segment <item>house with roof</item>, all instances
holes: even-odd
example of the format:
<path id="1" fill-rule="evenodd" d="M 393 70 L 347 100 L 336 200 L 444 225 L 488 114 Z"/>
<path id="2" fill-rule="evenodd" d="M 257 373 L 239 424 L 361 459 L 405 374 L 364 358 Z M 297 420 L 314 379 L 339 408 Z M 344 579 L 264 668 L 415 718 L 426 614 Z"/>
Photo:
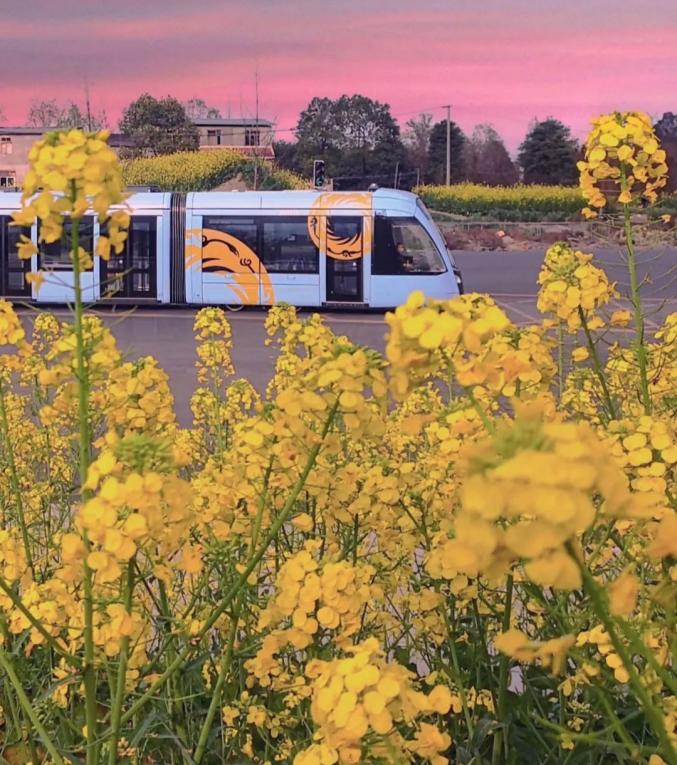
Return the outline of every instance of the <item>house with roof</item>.
<path id="1" fill-rule="evenodd" d="M 265 119 L 247 118 L 207 118 L 192 120 L 199 132 L 199 150 L 228 149 L 233 149 L 252 156 L 272 160 L 274 156 L 273 145 L 274 136 L 273 123 Z"/>
<path id="2" fill-rule="evenodd" d="M 28 157 L 31 146 L 46 133 L 58 129 L 53 127 L 0 127 L 0 190 L 20 189 L 29 166 Z M 108 144 L 116 151 L 123 147 L 128 147 L 133 145 L 132 141 L 127 136 L 117 133 L 112 133 Z"/>

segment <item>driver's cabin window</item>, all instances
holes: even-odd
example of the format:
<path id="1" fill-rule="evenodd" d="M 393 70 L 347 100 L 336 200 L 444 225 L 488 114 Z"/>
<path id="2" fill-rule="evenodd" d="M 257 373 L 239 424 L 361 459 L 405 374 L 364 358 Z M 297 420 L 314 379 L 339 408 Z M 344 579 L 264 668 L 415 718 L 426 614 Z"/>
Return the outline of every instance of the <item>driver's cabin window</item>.
<path id="1" fill-rule="evenodd" d="M 412 218 L 391 218 L 377 215 L 375 219 L 374 246 L 374 253 L 372 261 L 372 273 L 376 275 L 407 275 L 440 274 L 447 270 L 443 259 L 431 237 L 419 222 Z"/>

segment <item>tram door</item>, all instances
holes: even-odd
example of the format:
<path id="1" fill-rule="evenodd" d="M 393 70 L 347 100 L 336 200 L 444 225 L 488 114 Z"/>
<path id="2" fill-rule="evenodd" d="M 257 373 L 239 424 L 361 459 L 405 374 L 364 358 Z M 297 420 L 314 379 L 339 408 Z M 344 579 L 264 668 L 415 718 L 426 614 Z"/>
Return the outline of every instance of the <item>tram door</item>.
<path id="1" fill-rule="evenodd" d="M 7 216 L 0 216 L 0 296 L 17 297 L 23 297 L 30 298 L 32 293 L 31 286 L 26 280 L 25 275 L 31 271 L 31 259 L 21 260 L 17 254 L 17 245 L 23 230 L 15 226 L 10 226 L 11 218 Z"/>
<path id="2" fill-rule="evenodd" d="M 326 302 L 362 303 L 363 299 L 363 218 L 359 216 L 327 216 L 326 222 Z"/>
<path id="3" fill-rule="evenodd" d="M 108 261 L 100 259 L 100 295 L 106 298 L 157 299 L 157 218 L 152 216 L 133 216 L 131 220 L 124 249 L 119 255 L 112 250 Z"/>

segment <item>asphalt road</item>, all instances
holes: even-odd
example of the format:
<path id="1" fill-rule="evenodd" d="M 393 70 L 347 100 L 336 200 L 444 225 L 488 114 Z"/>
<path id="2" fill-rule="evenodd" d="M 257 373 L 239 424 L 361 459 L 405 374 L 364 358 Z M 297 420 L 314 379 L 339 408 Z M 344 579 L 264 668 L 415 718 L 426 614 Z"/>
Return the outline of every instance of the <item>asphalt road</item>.
<path id="1" fill-rule="evenodd" d="M 187 426 L 190 422 L 189 399 L 195 385 L 195 344 L 191 333 L 195 309 L 139 308 L 131 315 L 121 310 L 100 312 L 115 334 L 120 348 L 132 358 L 147 355 L 154 355 L 169 375 L 180 421 Z M 525 324 L 541 320 L 535 305 L 536 281 L 543 254 L 538 251 L 523 252 L 463 252 L 455 253 L 464 278 L 466 291 L 488 292 L 496 298 L 516 323 Z M 233 359 L 237 376 L 248 378 L 259 390 L 263 390 L 273 371 L 274 351 L 264 345 L 264 309 L 250 308 L 229 315 L 233 332 Z M 650 330 L 658 326 L 665 314 L 677 310 L 677 250 L 641 252 L 639 259 L 640 276 L 647 280 L 643 287 L 643 295 L 648 315 L 647 323 Z M 385 326 L 382 313 L 334 313 L 325 313 L 326 320 L 335 331 L 347 335 L 355 342 L 383 350 Z M 605 250 L 598 253 L 600 262 L 623 294 L 628 292 L 627 273 L 619 251 Z"/>

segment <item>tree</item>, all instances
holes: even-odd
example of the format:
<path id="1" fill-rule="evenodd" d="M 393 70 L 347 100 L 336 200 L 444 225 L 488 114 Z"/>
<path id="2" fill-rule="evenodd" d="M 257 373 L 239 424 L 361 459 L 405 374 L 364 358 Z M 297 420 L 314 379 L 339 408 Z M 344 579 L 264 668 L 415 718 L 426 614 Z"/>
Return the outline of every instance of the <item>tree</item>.
<path id="1" fill-rule="evenodd" d="M 34 99 L 30 106 L 27 120 L 28 124 L 34 127 L 73 128 L 81 128 L 94 131 L 105 127 L 107 123 L 105 112 L 94 113 L 85 111 L 74 101 L 66 102 L 63 106 L 54 99 L 48 100 L 40 100 Z"/>
<path id="2" fill-rule="evenodd" d="M 42 100 L 34 99 L 29 108 L 27 119 L 28 125 L 34 127 L 57 127 L 62 117 L 63 110 L 56 101 L 55 99 L 47 100 Z"/>
<path id="3" fill-rule="evenodd" d="M 119 124 L 120 130 L 134 140 L 135 148 L 125 152 L 127 156 L 137 156 L 141 155 L 152 156 L 187 150 L 197 150 L 199 143 L 199 134 L 197 128 L 188 118 L 184 108 L 178 100 L 169 96 L 159 100 L 145 93 L 126 107 Z"/>
<path id="4" fill-rule="evenodd" d="M 663 114 L 662 118 L 657 121 L 654 126 L 655 131 L 659 139 L 662 141 L 669 139 L 677 140 L 677 115 L 671 112 L 667 112 Z"/>
<path id="5" fill-rule="evenodd" d="M 488 124 L 482 124 L 475 127 L 471 138 L 465 148 L 465 162 L 467 179 L 472 182 L 483 183 L 489 185 L 502 185 L 506 186 L 515 184 L 518 179 L 518 172 L 510 157 L 502 140 L 494 128 Z"/>
<path id="6" fill-rule="evenodd" d="M 281 140 L 273 142 L 273 148 L 276 163 L 279 167 L 296 172 L 300 172 L 298 156 L 298 144 L 289 141 Z"/>
<path id="7" fill-rule="evenodd" d="M 6 119 L 6 116 L 3 108 L 0 105 L 0 124 L 4 123 Z"/>
<path id="8" fill-rule="evenodd" d="M 421 179 L 425 178 L 427 173 L 430 138 L 432 130 L 432 115 L 426 113 L 422 113 L 418 116 L 407 121 L 406 125 L 406 129 L 402 137 L 403 142 L 406 148 L 410 165 L 417 170 Z"/>
<path id="9" fill-rule="evenodd" d="M 400 139 L 399 128 L 391 114 L 389 106 L 361 95 L 343 96 L 335 100 L 327 98 L 313 98 L 306 109 L 300 115 L 296 131 L 298 164 L 301 171 L 307 176 L 311 175 L 313 158 L 323 158 L 326 163 L 326 171 L 329 176 L 362 176 L 385 174 L 392 175 L 399 162 L 400 170 L 404 168 L 405 149 Z"/>
<path id="10" fill-rule="evenodd" d="M 447 124 L 446 119 L 438 122 L 432 127 L 429 144 L 428 159 L 428 173 L 425 180 L 432 183 L 441 184 L 446 183 L 446 158 Z M 457 124 L 452 121 L 450 126 L 451 148 L 451 183 L 458 183 L 466 179 L 466 169 L 465 154 L 467 138 Z"/>
<path id="11" fill-rule="evenodd" d="M 187 116 L 190 120 L 207 119 L 218 119 L 222 116 L 218 108 L 209 105 L 202 99 L 194 97 L 183 103 L 184 108 Z"/>
<path id="12" fill-rule="evenodd" d="M 665 112 L 661 119 L 657 121 L 654 127 L 656 134 L 661 142 L 662 148 L 666 151 L 668 168 L 669 168 L 668 183 L 664 190 L 667 192 L 673 192 L 677 191 L 677 114 L 670 112 Z"/>
<path id="13" fill-rule="evenodd" d="M 532 122 L 528 134 L 519 148 L 518 162 L 523 171 L 523 182 L 529 184 L 552 184 L 575 185 L 578 181 L 578 171 L 576 166 L 579 144 L 571 135 L 570 129 L 560 121 L 553 118 L 547 118 L 546 120 Z"/>

